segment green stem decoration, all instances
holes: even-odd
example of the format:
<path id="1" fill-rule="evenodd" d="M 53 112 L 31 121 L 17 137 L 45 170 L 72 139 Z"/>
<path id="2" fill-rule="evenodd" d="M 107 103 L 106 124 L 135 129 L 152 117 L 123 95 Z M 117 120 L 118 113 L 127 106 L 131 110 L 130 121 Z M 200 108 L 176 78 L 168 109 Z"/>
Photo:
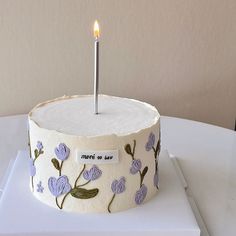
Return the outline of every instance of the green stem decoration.
<path id="1" fill-rule="evenodd" d="M 70 193 L 69 191 L 68 193 L 66 193 L 62 200 L 61 205 L 61 210 L 63 208 L 64 202 L 66 198 Z"/>
<path id="2" fill-rule="evenodd" d="M 81 187 L 86 185 L 92 181 L 90 180 L 89 180 L 83 184 L 76 186 L 77 187 Z"/>
<path id="3" fill-rule="evenodd" d="M 108 212 L 111 213 L 111 212 L 110 208 L 113 201 L 116 195 L 115 192 L 112 197 L 110 202 L 109 203 L 108 208 Z"/>
<path id="4" fill-rule="evenodd" d="M 136 146 L 136 140 L 133 140 L 134 143 L 133 148 L 132 157 L 134 161 L 134 157 Z"/>
<path id="5" fill-rule="evenodd" d="M 69 192 L 65 194 L 62 200 L 61 205 L 59 205 L 58 200 L 57 196 L 56 198 L 56 203 L 59 209 L 62 209 L 64 204 L 64 202 L 66 198 L 70 193 L 70 190 Z"/>
<path id="6" fill-rule="evenodd" d="M 133 140 L 134 143 L 132 151 L 131 150 L 131 145 L 130 144 L 126 144 L 125 146 L 125 150 L 127 154 L 131 156 L 132 160 L 134 160 L 134 156 L 136 145 L 136 140 Z"/>
<path id="7" fill-rule="evenodd" d="M 35 156 L 33 160 L 33 165 L 35 165 L 35 162 L 40 155 L 44 153 L 43 150 L 41 150 L 35 149 L 34 152 L 34 156 Z M 34 176 L 31 177 L 32 186 L 32 190 L 34 193 Z"/>
<path id="8" fill-rule="evenodd" d="M 84 164 L 82 169 L 80 173 L 75 181 L 74 186 L 75 189 L 77 185 L 77 183 L 78 181 L 84 171 L 86 167 L 86 165 Z"/>
<path id="9" fill-rule="evenodd" d="M 136 144 L 136 140 L 133 140 L 133 147 L 131 151 L 131 146 L 130 144 L 126 144 L 125 146 L 125 150 L 128 155 L 130 155 L 133 161 L 135 160 L 134 156 L 135 154 Z M 141 172 L 141 170 L 137 171 L 139 172 L 140 180 L 140 189 L 143 183 L 144 178 L 148 170 L 148 169 L 147 165 Z"/>
<path id="10" fill-rule="evenodd" d="M 136 140 L 132 141 L 134 142 L 132 154 L 132 160 L 134 160 L 134 157 L 136 145 Z M 140 188 L 142 185 L 143 179 L 142 178 L 142 174 L 140 170 L 137 172 L 139 172 L 140 178 Z"/>
<path id="11" fill-rule="evenodd" d="M 43 154 L 43 151 L 42 150 L 38 151 L 38 149 L 35 149 L 34 152 L 35 157 L 33 161 L 33 165 L 34 164 L 38 157 L 42 154 Z"/>
<path id="12" fill-rule="evenodd" d="M 152 147 L 154 153 L 155 163 L 155 174 L 157 171 L 158 162 L 157 159 L 157 146 L 156 148 Z M 157 143 L 157 145 L 158 145 L 158 144 Z"/>
<path id="13" fill-rule="evenodd" d="M 82 169 L 75 181 L 74 186 L 74 188 L 84 186 L 90 182 L 90 180 L 85 183 L 81 185 L 78 185 L 77 187 L 77 183 L 86 167 L 86 165 L 84 164 Z M 56 203 L 59 209 L 62 209 L 64 204 L 64 202 L 67 197 L 71 192 L 74 189 L 70 189 L 72 190 L 70 191 L 64 195 L 64 196 L 62 200 L 61 205 L 59 205 L 57 197 L 56 198 Z M 59 176 L 61 176 L 61 168 L 63 164 L 63 160 L 61 163 L 61 165 L 59 171 Z"/>
<path id="14" fill-rule="evenodd" d="M 61 209 L 62 209 L 58 202 L 58 197 L 55 198 L 56 204 L 60 210 Z"/>
<path id="15" fill-rule="evenodd" d="M 152 145 L 152 149 L 154 152 L 154 158 L 155 156 L 156 150 Z"/>
<path id="16" fill-rule="evenodd" d="M 31 145 L 30 141 L 30 137 L 29 130 L 28 131 L 28 144 L 29 150 L 30 158 L 32 158 Z"/>
<path id="17" fill-rule="evenodd" d="M 157 174 L 158 170 L 158 158 L 160 151 L 160 139 L 159 139 L 156 145 L 156 149 L 155 147 L 152 147 L 153 153 L 154 151 L 155 165 L 155 174 Z M 159 189 L 157 185 L 156 187 L 158 189 Z"/>
<path id="18" fill-rule="evenodd" d="M 61 161 L 61 164 L 59 170 L 59 176 L 61 176 L 61 172 L 63 164 L 64 161 Z"/>
<path id="19" fill-rule="evenodd" d="M 140 181 L 140 188 L 141 188 L 143 180 L 141 171 L 139 169 Z"/>

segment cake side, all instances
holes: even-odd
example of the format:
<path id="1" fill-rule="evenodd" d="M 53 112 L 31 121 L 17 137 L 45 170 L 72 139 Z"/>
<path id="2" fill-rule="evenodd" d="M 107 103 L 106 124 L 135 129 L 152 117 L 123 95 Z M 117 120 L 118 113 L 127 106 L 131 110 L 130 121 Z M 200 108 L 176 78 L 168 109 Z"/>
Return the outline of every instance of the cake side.
<path id="1" fill-rule="evenodd" d="M 158 176 L 158 157 L 160 149 L 160 119 L 157 115 L 155 123 L 149 126 L 126 135 L 118 135 L 114 134 L 97 136 L 77 136 L 41 127 L 32 120 L 29 115 L 29 132 L 31 148 L 30 171 L 31 178 L 30 183 L 31 189 L 35 197 L 44 203 L 62 210 L 77 212 L 115 212 L 127 209 L 141 204 L 150 199 L 157 193 L 159 181 Z M 85 151 L 96 154 L 98 152 L 106 153 L 107 150 L 114 151 L 118 151 L 118 160 L 115 164 L 109 161 L 102 163 L 97 160 L 91 163 L 82 163 L 78 161 L 78 154 Z"/>

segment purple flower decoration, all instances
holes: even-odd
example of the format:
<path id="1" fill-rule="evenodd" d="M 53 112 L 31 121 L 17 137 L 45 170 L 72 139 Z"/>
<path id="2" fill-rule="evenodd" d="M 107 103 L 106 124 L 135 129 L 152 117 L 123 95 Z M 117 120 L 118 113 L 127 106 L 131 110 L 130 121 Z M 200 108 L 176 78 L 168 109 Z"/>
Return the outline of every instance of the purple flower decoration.
<path id="1" fill-rule="evenodd" d="M 83 172 L 83 176 L 85 180 L 92 181 L 97 179 L 102 175 L 102 171 L 95 165 L 93 165 L 93 166 L 90 170 L 86 170 Z"/>
<path id="2" fill-rule="evenodd" d="M 144 200 L 147 194 L 147 188 L 143 183 L 142 185 L 138 191 L 136 192 L 135 197 L 135 201 L 137 205 L 143 204 L 142 203 Z"/>
<path id="3" fill-rule="evenodd" d="M 40 181 L 37 185 L 37 192 L 43 193 L 44 189 L 43 185 L 42 187 L 42 182 Z"/>
<path id="4" fill-rule="evenodd" d="M 69 183 L 68 177 L 66 176 L 61 176 L 57 179 L 54 177 L 50 177 L 48 181 L 48 187 L 53 196 L 57 197 L 63 194 L 68 193 L 71 189 L 71 185 Z"/>
<path id="5" fill-rule="evenodd" d="M 37 145 L 37 148 L 40 152 L 43 148 L 43 146 L 41 141 L 38 141 L 36 147 Z"/>
<path id="6" fill-rule="evenodd" d="M 125 185 L 125 181 L 126 183 L 125 177 L 122 177 L 118 180 L 114 180 L 112 183 L 111 188 L 113 193 L 115 194 L 119 194 L 124 192 L 126 188 Z"/>
<path id="7" fill-rule="evenodd" d="M 150 151 L 151 150 L 155 143 L 155 135 L 151 132 L 148 138 L 148 142 L 147 142 L 145 147 L 146 149 L 146 151 Z"/>
<path id="8" fill-rule="evenodd" d="M 33 159 L 31 157 L 29 160 L 29 168 L 30 176 L 32 177 L 36 175 L 36 170 Z"/>
<path id="9" fill-rule="evenodd" d="M 65 145 L 66 144 L 60 143 L 58 147 L 54 148 L 56 149 L 54 150 L 56 155 L 59 160 L 63 161 L 67 159 L 70 153 L 70 149 Z"/>
<path id="10" fill-rule="evenodd" d="M 153 181 L 154 181 L 154 186 L 158 188 L 159 186 L 159 180 L 158 169 L 156 173 L 155 173 Z"/>
<path id="11" fill-rule="evenodd" d="M 142 168 L 142 165 L 141 160 L 137 159 L 134 159 L 132 162 L 132 167 L 130 169 L 130 173 L 134 175 L 135 174 Z"/>

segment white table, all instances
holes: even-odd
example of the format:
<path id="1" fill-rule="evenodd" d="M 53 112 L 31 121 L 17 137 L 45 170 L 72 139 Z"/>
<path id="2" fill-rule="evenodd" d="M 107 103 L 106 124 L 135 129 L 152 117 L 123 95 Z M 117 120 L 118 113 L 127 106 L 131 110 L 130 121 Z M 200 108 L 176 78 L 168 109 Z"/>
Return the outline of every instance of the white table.
<path id="1" fill-rule="evenodd" d="M 222 235 L 232 236 L 236 236 L 236 132 L 218 127 L 197 122 L 169 117 L 162 117 L 161 121 L 162 137 L 162 148 L 168 149 L 169 152 L 179 157 L 181 168 L 187 181 L 189 187 L 196 201 L 201 214 L 207 226 L 210 235 L 215 236 L 224 236 Z M 26 115 L 0 118 L 0 157 L 1 161 L 0 170 L 0 181 L 10 159 L 15 157 L 18 149 L 27 149 L 27 124 Z"/>

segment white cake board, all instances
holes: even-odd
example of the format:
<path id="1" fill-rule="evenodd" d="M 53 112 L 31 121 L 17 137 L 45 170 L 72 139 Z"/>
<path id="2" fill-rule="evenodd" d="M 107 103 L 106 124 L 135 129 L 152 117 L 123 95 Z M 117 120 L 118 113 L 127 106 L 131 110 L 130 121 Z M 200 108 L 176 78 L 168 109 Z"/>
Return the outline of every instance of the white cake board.
<path id="1" fill-rule="evenodd" d="M 162 152 L 160 159 L 160 190 L 155 198 L 141 206 L 118 213 L 108 214 L 81 214 L 64 212 L 47 206 L 42 203 L 35 198 L 30 191 L 29 187 L 28 164 L 28 155 L 26 151 L 20 151 L 18 154 L 0 201 L 0 235 L 41 235 L 48 235 L 67 236 L 71 235 L 88 236 L 93 235 L 100 236 L 113 235 L 111 236 L 121 235 L 138 236 L 136 235 L 151 236 L 200 236 L 200 231 L 187 199 L 186 195 L 167 152 Z"/>

